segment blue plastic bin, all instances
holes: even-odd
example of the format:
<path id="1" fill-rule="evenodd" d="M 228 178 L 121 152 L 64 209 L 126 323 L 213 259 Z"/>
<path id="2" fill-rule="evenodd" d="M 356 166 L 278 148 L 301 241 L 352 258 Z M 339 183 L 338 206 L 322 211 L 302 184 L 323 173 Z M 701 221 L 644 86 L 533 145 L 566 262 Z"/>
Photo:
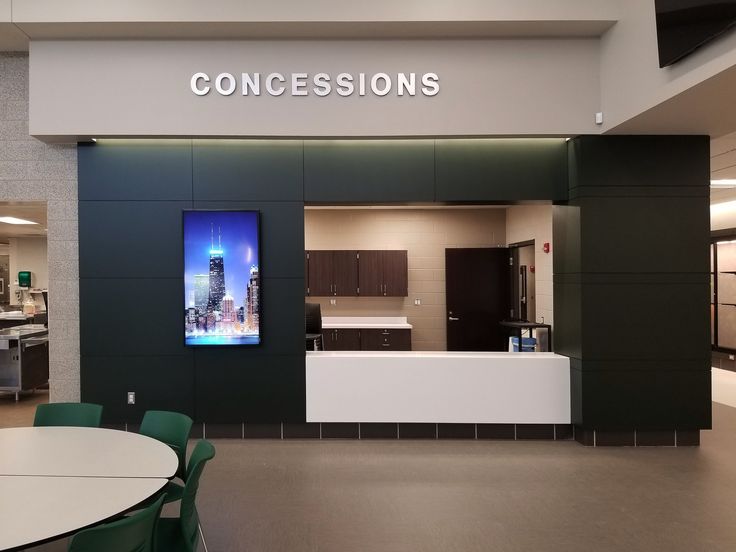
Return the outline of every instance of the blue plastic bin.
<path id="1" fill-rule="evenodd" d="M 536 338 L 524 337 L 522 340 L 522 352 L 535 352 L 537 342 Z M 519 352 L 519 337 L 512 337 L 511 340 L 513 348 L 513 352 Z"/>

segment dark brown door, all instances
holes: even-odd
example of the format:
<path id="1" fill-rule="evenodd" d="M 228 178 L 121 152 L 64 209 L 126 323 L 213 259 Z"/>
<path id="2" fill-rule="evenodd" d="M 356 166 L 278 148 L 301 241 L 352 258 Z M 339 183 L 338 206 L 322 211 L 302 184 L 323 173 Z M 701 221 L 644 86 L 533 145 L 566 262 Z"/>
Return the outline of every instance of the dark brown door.
<path id="1" fill-rule="evenodd" d="M 397 250 L 388 250 L 383 252 L 383 287 L 383 295 L 397 297 L 403 296 L 404 297 L 408 296 L 408 270 L 407 251 Z"/>
<path id="2" fill-rule="evenodd" d="M 358 296 L 358 270 L 357 251 L 353 250 L 348 251 L 342 250 L 337 250 L 332 252 L 333 256 L 332 264 L 333 268 L 333 296 Z"/>
<path id="3" fill-rule="evenodd" d="M 446 250 L 447 350 L 452 351 L 498 351 L 507 350 L 507 334 L 498 323 L 509 316 L 509 250 L 505 248 L 460 248 Z"/>
<path id="4" fill-rule="evenodd" d="M 360 290 L 359 296 L 383 296 L 383 266 L 384 260 L 383 251 L 371 250 L 359 250 L 358 271 L 358 282 Z"/>
<path id="5" fill-rule="evenodd" d="M 308 251 L 308 270 L 309 292 L 309 296 L 328 296 L 332 295 L 333 283 L 332 278 L 333 272 L 332 251 L 314 250 Z"/>

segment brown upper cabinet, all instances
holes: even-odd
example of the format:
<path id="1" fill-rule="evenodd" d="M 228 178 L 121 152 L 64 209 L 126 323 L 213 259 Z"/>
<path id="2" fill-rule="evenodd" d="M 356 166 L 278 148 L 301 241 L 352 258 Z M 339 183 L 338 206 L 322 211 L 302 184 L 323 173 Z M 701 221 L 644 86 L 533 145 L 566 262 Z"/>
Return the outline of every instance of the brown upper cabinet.
<path id="1" fill-rule="evenodd" d="M 309 296 L 358 296 L 358 279 L 357 250 L 309 250 L 307 254 L 307 273 L 308 283 L 307 291 Z"/>
<path id="2" fill-rule="evenodd" d="M 358 279 L 361 296 L 390 296 L 395 297 L 408 295 L 408 271 L 407 250 L 360 250 L 358 254 Z"/>
<path id="3" fill-rule="evenodd" d="M 408 270 L 407 251 L 403 250 L 309 250 L 305 254 L 306 296 L 368 296 L 375 297 L 382 296 L 403 297 L 408 296 Z"/>

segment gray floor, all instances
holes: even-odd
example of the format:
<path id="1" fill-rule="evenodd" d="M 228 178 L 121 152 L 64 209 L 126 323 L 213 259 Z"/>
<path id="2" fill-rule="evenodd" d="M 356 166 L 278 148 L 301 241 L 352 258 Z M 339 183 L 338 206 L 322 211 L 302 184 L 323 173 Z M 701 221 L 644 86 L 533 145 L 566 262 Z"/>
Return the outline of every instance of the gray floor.
<path id="1" fill-rule="evenodd" d="M 703 434 L 700 448 L 586 448 L 569 442 L 512 442 L 434 441 L 430 442 L 312 441 L 215 441 L 217 456 L 207 469 L 200 488 L 199 507 L 210 551 L 326 552 L 461 551 L 736 551 L 736 409 L 714 404 L 714 430 Z M 59 544 L 45 546 L 43 550 L 64 550 Z"/>

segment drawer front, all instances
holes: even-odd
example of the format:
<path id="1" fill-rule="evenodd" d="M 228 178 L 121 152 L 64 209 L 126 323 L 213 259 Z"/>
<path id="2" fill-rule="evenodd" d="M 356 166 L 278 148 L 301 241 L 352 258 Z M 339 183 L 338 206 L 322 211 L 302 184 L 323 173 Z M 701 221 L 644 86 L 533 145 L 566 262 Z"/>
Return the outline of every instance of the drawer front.
<path id="1" fill-rule="evenodd" d="M 405 329 L 361 329 L 361 349 L 368 351 L 390 350 L 405 351 L 411 350 L 411 330 Z"/>

